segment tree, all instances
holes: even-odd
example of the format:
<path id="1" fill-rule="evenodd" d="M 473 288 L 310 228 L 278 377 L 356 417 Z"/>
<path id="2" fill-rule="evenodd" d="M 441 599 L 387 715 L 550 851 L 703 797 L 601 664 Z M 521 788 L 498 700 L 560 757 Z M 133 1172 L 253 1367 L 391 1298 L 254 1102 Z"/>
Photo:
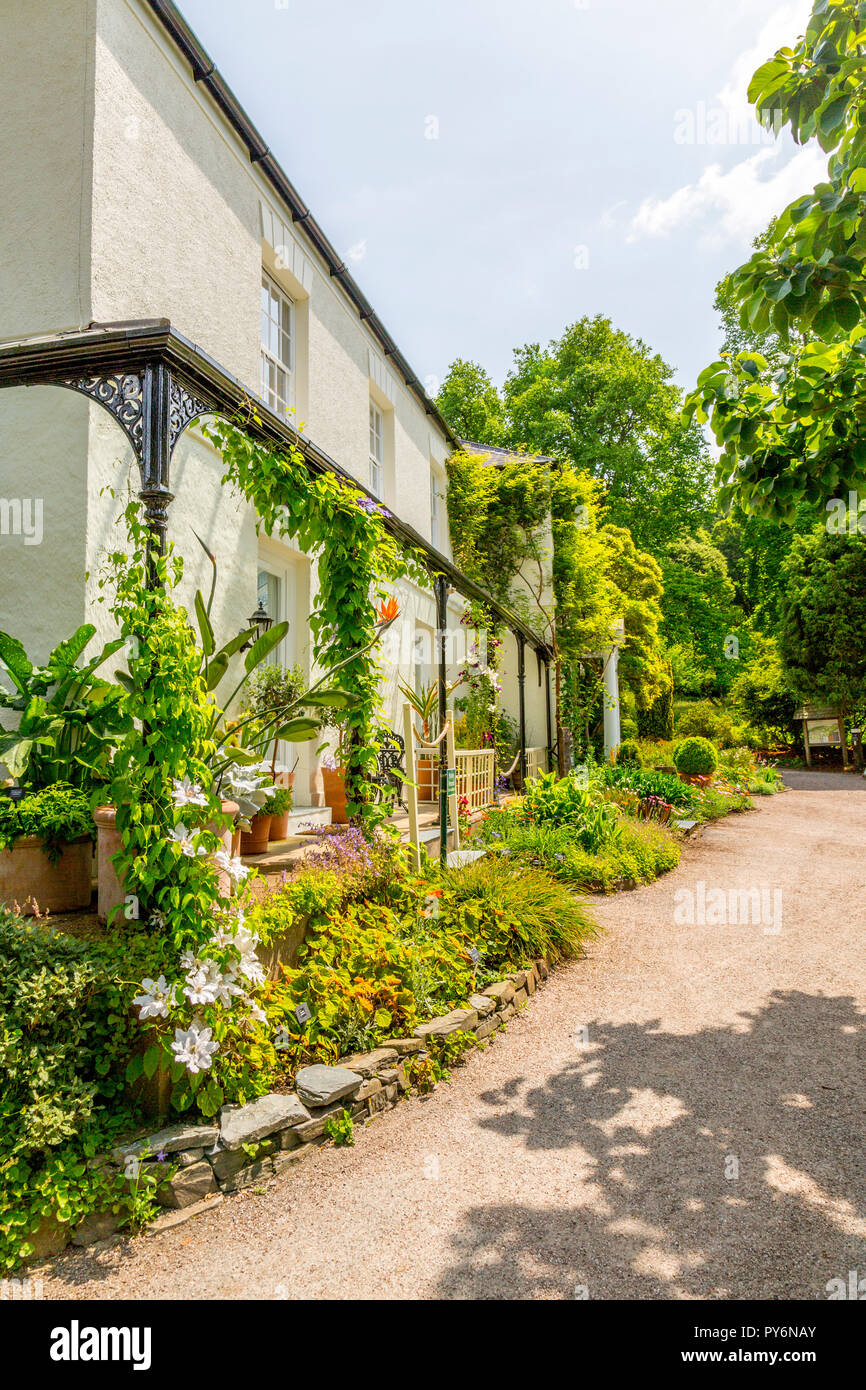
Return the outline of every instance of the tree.
<path id="1" fill-rule="evenodd" d="M 664 589 L 662 604 L 665 636 L 672 648 L 680 648 L 680 659 L 689 658 L 708 686 L 708 691 L 688 690 L 694 694 L 727 689 L 733 678 L 728 641 L 743 619 L 734 607 L 735 592 L 729 576 L 725 557 L 711 541 L 706 531 L 701 531 L 695 538 L 681 540 L 672 544 L 661 560 Z M 674 658 L 675 674 L 678 661 Z"/>
<path id="2" fill-rule="evenodd" d="M 473 362 L 458 358 L 450 366 L 444 382 L 436 398 L 436 404 L 449 425 L 460 438 L 491 445 L 499 445 L 504 441 L 505 427 L 503 402 L 495 385 L 484 368 Z"/>
<path id="3" fill-rule="evenodd" d="M 816 0 L 806 33 L 794 48 L 783 48 L 754 74 L 748 94 L 761 119 L 788 126 L 798 144 L 815 138 L 829 156 L 828 179 L 790 205 L 770 229 L 766 242 L 730 279 L 742 327 L 778 337 L 781 352 L 771 355 L 748 349 L 723 357 L 702 372 L 688 403 L 689 418 L 709 419 L 723 451 L 719 467 L 721 505 L 738 501 L 744 509 L 788 522 L 794 519 L 798 502 L 820 505 L 840 491 L 857 491 L 866 484 L 866 303 L 866 85 L 863 80 L 866 45 L 866 4 L 861 0 Z"/>
<path id="4" fill-rule="evenodd" d="M 786 592 L 779 634 L 779 650 L 792 688 L 801 698 L 841 703 L 846 713 L 866 713 L 866 537 L 859 535 L 835 535 L 817 527 L 808 535 L 795 538 L 785 566 Z"/>
<path id="5" fill-rule="evenodd" d="M 794 716 L 798 702 L 792 689 L 789 675 L 782 662 L 777 641 L 771 636 L 755 632 L 747 662 L 737 676 L 731 688 L 731 699 L 739 714 L 755 727 L 767 730 L 772 737 L 790 742 L 795 741 L 800 731 Z"/>
<path id="6" fill-rule="evenodd" d="M 616 590 L 620 617 L 624 618 L 626 641 L 619 664 L 620 679 L 633 690 L 638 708 L 648 708 L 658 699 L 664 689 L 667 666 L 659 633 L 662 616 L 660 601 L 663 592 L 662 571 L 652 556 L 638 549 L 628 529 L 607 524 L 602 529 L 600 535 L 605 548 L 608 576 Z"/>
<path id="7" fill-rule="evenodd" d="M 504 392 L 508 440 L 531 451 L 569 461 L 576 470 L 590 472 L 602 485 L 609 522 L 629 529 L 639 547 L 657 554 L 671 538 L 690 533 L 711 519 L 711 467 L 701 430 L 682 421 L 680 392 L 672 380 L 672 369 L 644 343 L 615 328 L 601 315 L 579 320 L 543 350 L 536 343 L 516 350 L 514 367 L 506 380 Z"/>

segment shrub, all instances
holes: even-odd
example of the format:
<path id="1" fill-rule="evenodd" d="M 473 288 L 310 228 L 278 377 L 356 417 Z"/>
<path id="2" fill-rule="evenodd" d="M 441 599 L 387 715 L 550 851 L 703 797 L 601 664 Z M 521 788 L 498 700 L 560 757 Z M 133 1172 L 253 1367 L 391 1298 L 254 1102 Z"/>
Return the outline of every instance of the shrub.
<path id="1" fill-rule="evenodd" d="M 57 859 L 64 844 L 85 835 L 95 838 L 96 832 L 87 795 L 65 783 L 57 783 L 41 791 L 32 792 L 15 801 L 7 796 L 0 797 L 0 850 L 12 846 L 18 838 L 25 836 L 37 836 L 43 840 L 46 851 L 52 860 Z"/>
<path id="2" fill-rule="evenodd" d="M 98 1205 L 119 1210 L 129 1195 L 123 1186 L 88 1163 L 130 1125 L 130 1110 L 124 1099 L 124 1066 L 140 1030 L 128 1004 L 134 990 L 126 982 L 137 968 L 160 970 L 161 943 L 145 938 L 134 941 L 117 937 L 96 944 L 79 941 L 0 909 L 0 1264 L 13 1265 L 32 1251 L 27 1237 L 46 1216 L 72 1227 Z"/>
<path id="3" fill-rule="evenodd" d="M 520 819 L 539 826 L 568 826 L 574 836 L 588 852 L 594 852 L 619 833 L 617 817 L 612 808 L 599 799 L 598 794 L 581 786 L 575 770 L 558 780 L 555 773 L 543 773 L 528 782 L 525 795 L 518 814 Z"/>
<path id="4" fill-rule="evenodd" d="M 652 797 L 659 798 L 680 809 L 690 809 L 694 802 L 695 793 L 676 776 L 642 768 L 605 766 L 601 772 L 605 786 L 632 791 L 642 799 Z"/>
<path id="5" fill-rule="evenodd" d="M 444 877 L 440 913 L 447 920 L 453 912 L 462 928 L 480 934 L 484 963 L 490 968 L 500 968 L 505 965 L 524 966 L 542 956 L 552 961 L 581 954 L 584 940 L 596 934 L 596 928 L 582 903 L 540 868 L 525 863 L 515 867 L 505 857 L 487 855 L 464 868 L 448 870 Z"/>
<path id="6" fill-rule="evenodd" d="M 653 881 L 659 874 L 674 868 L 679 861 L 679 846 L 672 836 L 662 828 L 649 822 L 627 820 L 622 824 L 621 835 L 594 854 L 586 851 L 563 831 L 549 832 L 528 827 L 509 836 L 508 847 L 510 854 L 521 861 L 542 865 L 555 877 L 574 888 L 590 892 L 613 892 L 626 881 L 641 883 Z"/>
<path id="7" fill-rule="evenodd" d="M 718 755 L 714 746 L 708 739 L 700 737 L 689 737 L 679 744 L 674 753 L 674 762 L 679 772 L 689 775 L 710 775 L 718 770 Z"/>
<path id="8" fill-rule="evenodd" d="M 616 754 L 616 765 L 621 766 L 631 766 L 639 768 L 643 766 L 643 758 L 638 742 L 627 739 L 620 744 Z"/>

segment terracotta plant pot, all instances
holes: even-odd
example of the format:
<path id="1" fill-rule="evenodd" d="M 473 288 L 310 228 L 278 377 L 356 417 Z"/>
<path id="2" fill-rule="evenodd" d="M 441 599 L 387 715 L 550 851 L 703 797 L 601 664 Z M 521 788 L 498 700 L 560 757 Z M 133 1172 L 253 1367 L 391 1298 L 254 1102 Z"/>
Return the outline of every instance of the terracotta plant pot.
<path id="1" fill-rule="evenodd" d="M 73 911 L 90 906 L 92 890 L 93 844 L 87 835 L 63 845 L 56 862 L 52 863 L 39 837 L 25 836 L 18 839 L 11 848 L 0 851 L 0 901 L 10 906 L 17 902 L 23 915 L 34 915 L 35 911 L 56 913 Z"/>
<path id="2" fill-rule="evenodd" d="M 415 777 L 418 800 L 424 802 L 434 802 L 438 800 L 439 788 L 439 763 L 437 758 L 416 758 L 415 765 Z"/>
<path id="3" fill-rule="evenodd" d="M 348 823 L 348 817 L 346 807 L 346 792 L 344 774 L 344 769 L 342 767 L 335 769 L 322 768 L 322 774 L 324 787 L 325 803 L 332 811 L 332 823 L 340 825 Z"/>
<path id="4" fill-rule="evenodd" d="M 270 842 L 278 841 L 286 839 L 288 834 L 288 823 L 292 809 L 291 807 L 281 814 L 272 816 L 269 837 Z M 290 773 L 285 776 L 284 786 L 292 789 L 294 782 L 294 773 Z"/>
<path id="5" fill-rule="evenodd" d="M 122 850 L 122 839 L 116 828 L 116 809 L 111 806 L 98 807 L 94 814 L 97 831 L 98 915 L 100 921 L 107 922 L 115 909 L 124 905 L 126 896 L 125 888 L 112 861 L 114 856 Z M 206 828 L 219 836 L 223 849 L 233 853 L 233 827 L 231 823 L 225 829 L 212 822 Z M 218 877 L 220 894 L 226 897 L 230 896 L 232 886 L 230 875 L 220 870 Z M 238 811 L 237 803 L 224 800 L 221 804 L 224 815 L 234 818 Z"/>
<path id="6" fill-rule="evenodd" d="M 241 831 L 241 855 L 257 855 L 267 852 L 270 827 L 273 818 L 270 814 L 259 813 L 252 817 L 250 831 Z"/>

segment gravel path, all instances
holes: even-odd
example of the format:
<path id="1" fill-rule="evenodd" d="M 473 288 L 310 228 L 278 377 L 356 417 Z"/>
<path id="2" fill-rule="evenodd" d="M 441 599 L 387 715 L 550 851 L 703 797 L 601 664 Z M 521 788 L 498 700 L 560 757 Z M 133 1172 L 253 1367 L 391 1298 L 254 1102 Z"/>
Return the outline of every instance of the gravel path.
<path id="1" fill-rule="evenodd" d="M 615 1298 L 826 1298 L 825 1283 L 856 1268 L 866 1277 L 865 1026 L 866 784 L 862 778 L 792 772 L 788 794 L 761 801 L 754 814 L 730 817 L 687 845 L 679 870 L 647 888 L 598 902 L 598 915 L 609 931 L 585 959 L 556 972 L 494 1046 L 472 1058 L 430 1097 L 402 1104 L 370 1125 L 353 1150 L 323 1150 L 285 1181 L 229 1200 L 218 1211 L 162 1235 L 62 1257 L 43 1275 L 46 1298 L 464 1298 Z M 682 923 L 689 889 L 699 907 L 702 884 L 711 890 L 765 889 L 765 920 L 754 925 Z"/>

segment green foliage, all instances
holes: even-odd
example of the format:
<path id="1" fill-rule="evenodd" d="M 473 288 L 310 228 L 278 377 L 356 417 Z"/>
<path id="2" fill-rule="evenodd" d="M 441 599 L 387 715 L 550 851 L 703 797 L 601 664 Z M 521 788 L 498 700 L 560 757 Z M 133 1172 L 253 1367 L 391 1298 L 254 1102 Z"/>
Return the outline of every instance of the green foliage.
<path id="1" fill-rule="evenodd" d="M 834 535 L 816 529 L 812 534 L 795 539 L 785 566 L 785 593 L 779 637 L 779 651 L 789 688 L 804 699 L 839 702 L 848 713 L 866 711 L 866 537 Z"/>
<path id="2" fill-rule="evenodd" d="M 312 919 L 294 969 L 283 968 L 281 980 L 268 986 L 265 1005 L 271 1032 L 280 1031 L 279 1064 L 289 1075 L 309 1059 L 333 1062 L 352 1051 L 369 1049 L 398 1034 L 410 1034 L 419 1020 L 464 1003 L 475 987 L 543 956 L 551 960 L 579 953 L 594 927 L 581 903 L 548 875 L 529 865 L 516 866 L 497 858 L 486 858 L 464 868 L 421 879 L 395 864 L 393 878 L 372 898 L 329 906 Z M 293 894 L 291 885 L 251 912 L 251 920 L 267 941 L 279 936 L 281 920 L 295 921 L 294 904 L 282 919 L 281 898 Z M 311 1018 L 300 1023 L 294 1010 L 303 1002 L 311 1010 Z"/>
<path id="3" fill-rule="evenodd" d="M 794 717 L 798 703 L 790 685 L 790 679 L 782 664 L 777 642 L 771 637 L 756 634 L 748 660 L 732 685 L 731 700 L 741 717 L 760 730 L 767 730 L 770 739 L 792 742 L 799 736 L 801 729 Z"/>
<path id="4" fill-rule="evenodd" d="M 565 777 L 558 780 L 555 773 L 542 773 L 536 778 L 529 781 L 518 815 L 525 822 L 540 826 L 567 827 L 572 835 L 588 852 L 593 853 L 620 832 L 615 811 L 591 790 L 582 786 L 577 771 L 573 770 Z"/>
<path id="5" fill-rule="evenodd" d="M 650 706 L 663 693 L 666 677 L 666 666 L 659 635 L 662 613 L 661 601 L 663 592 L 662 570 L 652 556 L 636 548 L 631 532 L 621 527 L 606 525 L 599 534 L 607 555 L 607 572 L 618 594 L 617 615 L 624 618 L 626 641 L 620 655 L 619 670 L 620 679 L 634 694 L 638 707 Z"/>
<path id="6" fill-rule="evenodd" d="M 129 1193 L 123 1180 L 93 1162 L 131 1121 L 124 1099 L 124 1066 L 140 1028 L 129 1010 L 129 973 L 148 963 L 157 973 L 167 948 L 147 940 L 134 944 L 115 936 L 98 943 L 85 943 L 52 931 L 40 922 L 26 922 L 0 908 L 0 1267 L 12 1266 L 32 1252 L 29 1237 L 44 1218 L 72 1227 L 93 1209 L 129 1212 Z"/>
<path id="7" fill-rule="evenodd" d="M 95 829 L 88 796 L 65 783 L 57 783 L 40 791 L 32 792 L 15 801 L 6 796 L 0 796 L 0 849 L 11 847 L 20 836 L 36 836 L 43 840 L 45 850 L 52 862 L 57 860 L 63 845 L 85 835 L 95 840 Z"/>
<path id="8" fill-rule="evenodd" d="M 680 415 L 681 395 L 672 380 L 672 369 L 643 343 L 616 329 L 601 315 L 577 321 L 545 349 L 534 343 L 517 350 L 504 390 L 509 442 L 568 462 L 577 472 L 590 472 L 602 485 L 610 523 L 630 530 L 638 547 L 657 554 L 672 537 L 690 533 L 709 519 L 708 495 L 711 470 L 701 431 L 683 424 Z"/>
<path id="9" fill-rule="evenodd" d="M 549 874 L 532 865 L 523 864 L 516 870 L 499 855 L 487 855 L 462 869 L 448 871 L 444 877 L 440 916 L 460 923 L 470 940 L 476 939 L 485 967 L 499 972 L 503 966 L 525 967 L 541 956 L 553 962 L 581 954 L 585 940 L 595 935 L 597 929 L 580 901 L 557 884 Z"/>
<path id="10" fill-rule="evenodd" d="M 690 810 L 694 804 L 695 796 L 693 790 L 676 776 L 639 767 L 619 765 L 615 767 L 605 765 L 601 770 L 602 783 L 607 787 L 630 790 L 642 799 L 656 797 L 683 812 Z"/>
<path id="11" fill-rule="evenodd" d="M 505 424 L 502 400 L 496 387 L 486 371 L 476 363 L 458 358 L 451 365 L 435 402 L 453 431 L 462 439 L 496 445 L 504 442 Z"/>
<path id="12" fill-rule="evenodd" d="M 632 766 L 640 769 L 643 764 L 643 756 L 639 744 L 633 740 L 625 739 L 619 746 L 616 753 L 616 762 L 618 766 Z"/>
<path id="13" fill-rule="evenodd" d="M 293 801 L 293 792 L 291 788 L 283 787 L 276 787 L 269 795 L 262 808 L 264 814 L 269 814 L 273 816 L 281 816 L 292 809 Z"/>
<path id="14" fill-rule="evenodd" d="M 354 1146 L 355 1141 L 354 1128 L 354 1123 L 351 1110 L 344 1108 L 339 1114 L 335 1113 L 329 1116 L 325 1123 L 324 1132 L 327 1138 L 331 1140 L 335 1147 L 348 1146 Z"/>
<path id="15" fill-rule="evenodd" d="M 347 813 L 373 827 L 387 817 L 389 807 L 381 802 L 374 777 L 377 773 L 377 730 L 384 725 L 380 691 L 381 666 L 375 648 L 389 621 L 379 621 L 370 594 L 385 597 L 385 586 L 407 575 L 423 587 L 429 587 L 429 575 L 416 555 L 402 552 L 382 523 L 383 509 L 328 472 L 311 476 L 299 451 L 258 443 L 239 426 L 221 420 L 208 427 L 208 435 L 221 453 L 226 471 L 224 481 L 232 484 L 254 505 L 264 531 L 296 540 L 303 553 L 317 560 L 319 582 L 310 622 L 314 659 L 327 674 L 340 670 L 342 682 L 356 699 L 344 715 L 347 732 Z"/>
<path id="16" fill-rule="evenodd" d="M 638 705 L 636 711 L 636 725 L 639 736 L 645 739 L 670 740 L 673 735 L 673 702 L 674 682 L 670 659 L 662 662 L 662 669 L 659 695 L 646 707 Z"/>
<path id="17" fill-rule="evenodd" d="M 739 741 L 739 733 L 734 718 L 730 711 L 708 700 L 701 700 L 677 705 L 675 727 L 678 737 L 698 736 L 707 739 L 720 746 L 731 746 Z"/>
<path id="18" fill-rule="evenodd" d="M 109 643 L 83 666 L 78 662 L 97 630 L 91 625 L 84 625 L 52 651 L 45 667 L 34 667 L 20 641 L 0 631 L 0 666 L 13 684 L 11 692 L 0 685 L 0 707 L 18 712 L 17 729 L 0 733 L 0 759 L 21 784 L 38 790 L 60 781 L 85 790 L 105 781 L 114 742 L 129 724 L 122 706 L 122 688 L 96 675 L 100 667 L 124 645 L 121 639 Z"/>
<path id="19" fill-rule="evenodd" d="M 514 861 L 545 870 L 570 888 L 585 892 L 613 892 L 627 883 L 651 882 L 660 874 L 674 868 L 679 861 L 679 848 L 673 837 L 660 826 L 651 822 L 623 819 L 618 836 L 591 854 L 576 841 L 567 827 L 552 828 L 514 824 L 503 831 L 499 843 Z"/>
<path id="20" fill-rule="evenodd" d="M 689 775 L 710 775 L 718 770 L 718 755 L 714 745 L 705 738 L 699 737 L 688 737 L 679 744 L 674 753 L 674 762 L 679 772 Z"/>
<path id="21" fill-rule="evenodd" d="M 688 405 L 701 421 L 711 416 L 715 436 L 724 449 L 719 466 L 723 506 L 733 501 L 764 516 L 792 522 L 800 500 L 819 505 L 838 492 L 857 491 L 866 484 L 866 447 L 861 426 L 866 392 L 866 335 L 863 266 L 866 255 L 866 93 L 862 79 L 863 7 L 860 0 L 816 0 L 804 37 L 792 47 L 781 49 L 754 74 L 748 95 L 760 116 L 788 126 L 798 143 L 814 138 L 829 155 L 828 180 L 794 201 L 773 224 L 763 246 L 730 279 L 743 328 L 779 339 L 770 356 L 747 350 L 715 362 L 702 373 Z"/>
<path id="22" fill-rule="evenodd" d="M 742 622 L 742 615 L 734 609 L 735 590 L 728 576 L 726 558 L 712 543 L 706 532 L 700 532 L 697 537 L 680 540 L 670 546 L 661 560 L 664 588 L 662 603 L 665 636 L 670 645 L 672 659 L 676 648 L 689 657 L 696 674 L 685 678 L 684 668 L 674 669 L 674 685 L 688 693 L 704 693 L 708 690 L 725 690 L 734 677 L 733 664 L 726 656 L 726 638 L 735 633 Z"/>

